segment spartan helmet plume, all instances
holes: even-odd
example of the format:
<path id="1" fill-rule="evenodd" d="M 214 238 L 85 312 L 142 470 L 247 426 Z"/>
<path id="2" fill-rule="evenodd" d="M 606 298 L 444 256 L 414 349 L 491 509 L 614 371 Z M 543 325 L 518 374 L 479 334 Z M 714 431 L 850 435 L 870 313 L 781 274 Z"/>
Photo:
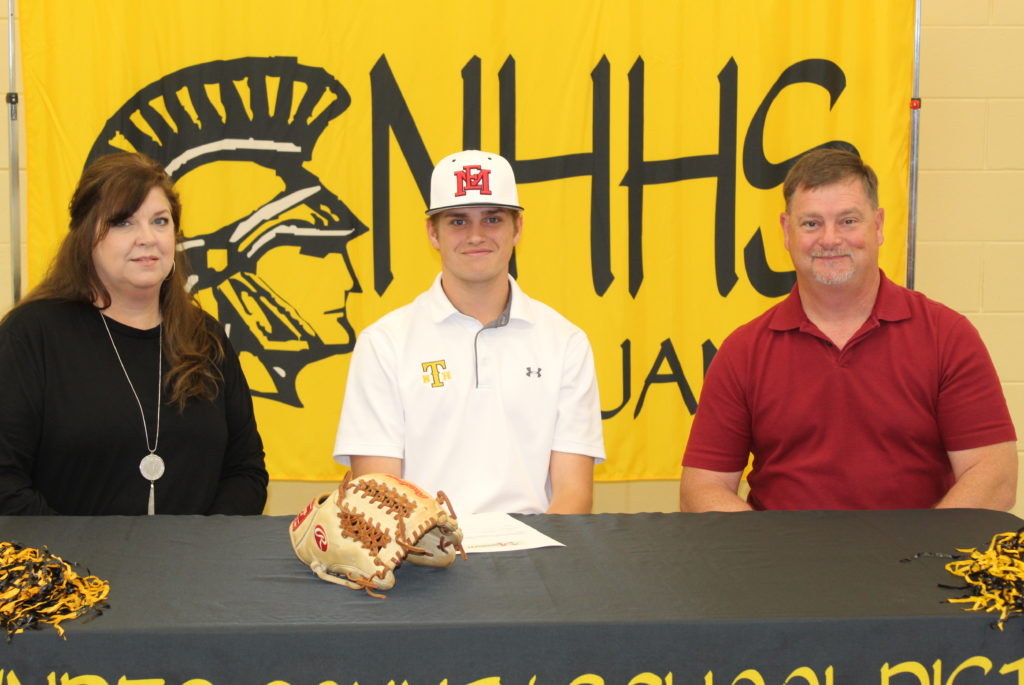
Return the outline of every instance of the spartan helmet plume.
<path id="1" fill-rule="evenodd" d="M 190 236 L 182 244 L 194 271 L 188 285 L 193 292 L 210 291 L 229 337 L 238 352 L 254 354 L 267 372 L 263 389 L 254 384 L 253 394 L 302 407 L 295 382 L 297 373 L 308 364 L 333 355 L 352 351 L 355 335 L 345 313 L 348 293 L 361 291 L 347 254 L 346 243 L 369 229 L 304 165 L 311 159 L 313 147 L 329 122 L 346 109 L 351 99 L 342 85 L 323 69 L 304 65 L 289 57 L 252 57 L 194 65 L 174 72 L 138 91 L 109 119 L 91 149 L 86 164 L 103 155 L 124 150 L 144 153 L 162 164 L 175 181 L 201 166 L 224 161 L 251 163 L 276 174 L 276 195 L 252 200 L 253 207 L 226 222 L 202 226 L 203 217 L 191 218 Z M 322 259 L 339 255 L 347 273 L 339 275 L 335 307 L 305 315 L 257 274 L 260 259 L 272 249 L 283 246 L 297 247 L 300 254 Z M 326 315 L 333 324 L 335 339 L 328 343 L 312 317 Z M 302 271 L 295 268 L 287 278 L 302 279 Z"/>

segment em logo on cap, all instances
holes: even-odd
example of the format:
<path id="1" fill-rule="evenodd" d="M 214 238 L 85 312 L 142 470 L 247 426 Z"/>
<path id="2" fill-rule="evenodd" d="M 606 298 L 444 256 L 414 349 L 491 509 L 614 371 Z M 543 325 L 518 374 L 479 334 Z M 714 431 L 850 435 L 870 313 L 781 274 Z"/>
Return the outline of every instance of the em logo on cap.
<path id="1" fill-rule="evenodd" d="M 442 159 L 433 169 L 431 181 L 430 207 L 425 214 L 432 215 L 451 208 L 474 206 L 502 207 L 519 210 L 523 209 L 519 204 L 516 183 L 511 166 L 507 160 L 496 154 L 475 150 L 467 150 L 452 154 Z"/>

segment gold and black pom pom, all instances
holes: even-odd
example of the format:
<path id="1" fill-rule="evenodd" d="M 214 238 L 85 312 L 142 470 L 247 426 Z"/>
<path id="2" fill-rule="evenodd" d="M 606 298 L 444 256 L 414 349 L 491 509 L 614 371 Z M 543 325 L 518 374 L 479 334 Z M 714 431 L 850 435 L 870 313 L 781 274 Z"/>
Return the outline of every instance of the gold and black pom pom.
<path id="1" fill-rule="evenodd" d="M 61 637 L 67 639 L 61 622 L 90 614 L 88 620 L 102 613 L 102 609 L 108 607 L 105 601 L 109 593 L 109 583 L 92 575 L 80 576 L 74 569 L 74 565 L 49 552 L 46 548 L 40 549 L 25 547 L 9 542 L 0 542 L 0 626 L 6 631 L 8 643 L 17 634 L 27 629 L 37 629 L 47 624 L 52 625 Z"/>
<path id="2" fill-rule="evenodd" d="M 970 604 L 965 609 L 999 613 L 999 617 L 994 626 L 1002 630 L 1006 621 L 1024 615 L 1024 527 L 1015 532 L 997 533 L 991 540 L 988 549 L 979 552 L 976 548 L 956 550 L 966 557 L 946 564 L 946 569 L 951 573 L 964 579 L 965 585 L 952 588 L 968 590 L 966 595 L 946 600 L 951 603 Z"/>

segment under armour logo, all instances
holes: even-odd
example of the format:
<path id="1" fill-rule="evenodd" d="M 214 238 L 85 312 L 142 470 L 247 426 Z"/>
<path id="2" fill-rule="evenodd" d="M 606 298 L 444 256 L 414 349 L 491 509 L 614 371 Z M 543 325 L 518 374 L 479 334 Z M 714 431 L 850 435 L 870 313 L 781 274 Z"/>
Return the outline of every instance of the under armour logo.
<path id="1" fill-rule="evenodd" d="M 428 383 L 434 388 L 443 386 L 445 381 L 451 380 L 451 372 L 446 370 L 446 364 L 444 360 L 425 362 L 421 363 L 421 368 L 424 373 L 422 379 L 424 383 Z"/>
<path id="2" fill-rule="evenodd" d="M 457 189 L 455 193 L 455 197 L 464 196 L 468 190 L 478 191 L 483 195 L 490 195 L 489 182 L 489 176 L 490 170 L 481 168 L 481 165 L 467 165 L 460 171 L 454 172 L 457 182 Z"/>
<path id="3" fill-rule="evenodd" d="M 529 377 L 535 374 L 537 378 L 541 377 L 541 369 L 539 366 L 534 372 L 532 367 L 526 367 L 526 376 Z"/>

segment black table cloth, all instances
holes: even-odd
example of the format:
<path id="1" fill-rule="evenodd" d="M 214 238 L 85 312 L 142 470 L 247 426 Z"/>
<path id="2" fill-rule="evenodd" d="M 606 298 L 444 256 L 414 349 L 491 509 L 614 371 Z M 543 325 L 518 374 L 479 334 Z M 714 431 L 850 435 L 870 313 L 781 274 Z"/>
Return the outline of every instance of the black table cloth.
<path id="1" fill-rule="evenodd" d="M 488 685 L 622 685 L 891 683 L 897 685 L 1024 682 L 1024 620 L 1010 621 L 1003 632 L 991 627 L 995 617 L 943 602 L 958 593 L 938 586 L 960 582 L 942 568 L 948 559 L 926 557 L 901 562 L 917 553 L 951 553 L 958 547 L 986 547 L 993 533 L 1018 529 L 1024 522 L 1008 514 L 977 510 L 871 512 L 756 512 L 732 514 L 659 514 L 521 517 L 524 521 L 564 543 L 564 547 L 471 556 L 446 570 L 403 565 L 386 601 L 319 580 L 293 556 L 286 531 L 291 517 L 0 517 L 0 539 L 49 550 L 111 582 L 110 608 L 91 622 L 66 621 L 67 641 L 50 628 L 22 633 L 0 648 L 0 683 L 91 685 L 122 683 L 337 683 L 342 685 L 463 684 L 482 680 Z"/>

